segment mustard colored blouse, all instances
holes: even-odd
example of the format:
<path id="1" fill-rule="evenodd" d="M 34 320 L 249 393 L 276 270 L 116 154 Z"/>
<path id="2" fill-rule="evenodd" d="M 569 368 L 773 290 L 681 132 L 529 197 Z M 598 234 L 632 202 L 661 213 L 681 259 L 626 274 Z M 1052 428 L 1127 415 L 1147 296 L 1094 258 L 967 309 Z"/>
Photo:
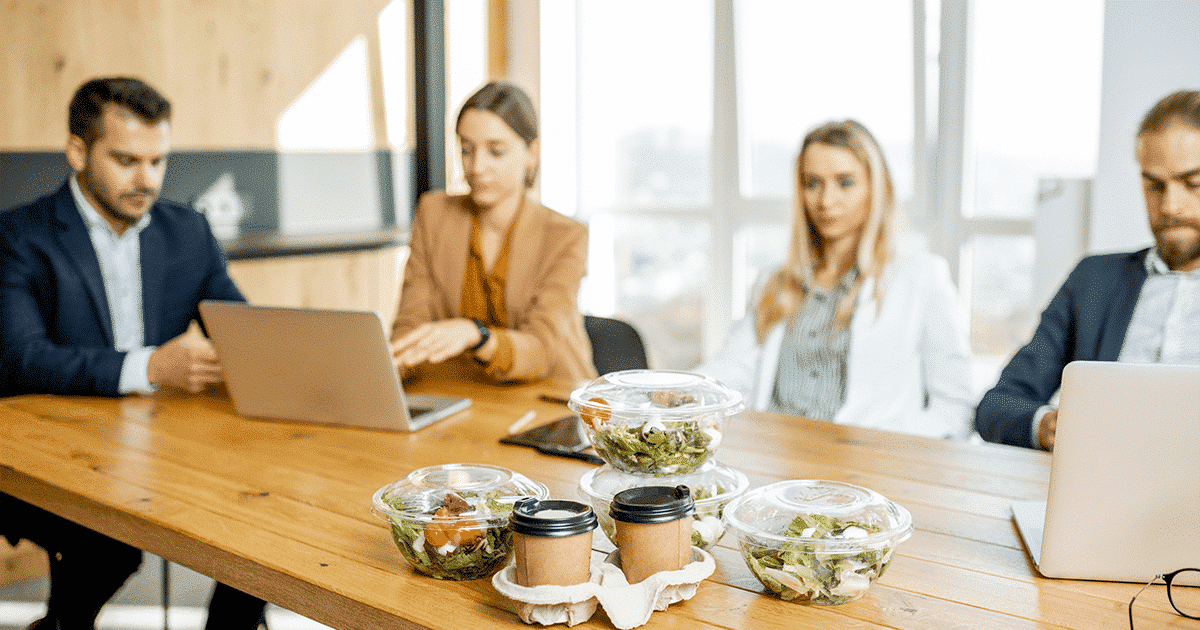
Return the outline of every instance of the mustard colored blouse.
<path id="1" fill-rule="evenodd" d="M 492 269 L 487 271 L 482 251 L 482 228 L 480 216 L 476 213 L 471 220 L 470 246 L 463 281 L 461 301 L 461 312 L 463 317 L 480 321 L 488 327 L 497 344 L 492 360 L 484 364 L 486 373 L 497 379 L 513 367 L 513 343 L 507 332 L 508 323 L 505 311 L 505 291 L 511 241 L 520 211 L 518 215 L 514 216 Z"/>

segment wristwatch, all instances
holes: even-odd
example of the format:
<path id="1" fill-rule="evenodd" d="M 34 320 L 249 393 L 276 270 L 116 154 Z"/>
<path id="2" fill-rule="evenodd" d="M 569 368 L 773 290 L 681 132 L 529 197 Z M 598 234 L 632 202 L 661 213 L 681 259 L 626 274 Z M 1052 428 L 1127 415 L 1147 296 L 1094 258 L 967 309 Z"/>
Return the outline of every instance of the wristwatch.
<path id="1" fill-rule="evenodd" d="M 490 329 L 480 321 L 476 319 L 470 320 L 477 326 L 480 336 L 480 341 L 468 350 L 474 352 L 478 350 L 488 342 L 491 337 Z"/>

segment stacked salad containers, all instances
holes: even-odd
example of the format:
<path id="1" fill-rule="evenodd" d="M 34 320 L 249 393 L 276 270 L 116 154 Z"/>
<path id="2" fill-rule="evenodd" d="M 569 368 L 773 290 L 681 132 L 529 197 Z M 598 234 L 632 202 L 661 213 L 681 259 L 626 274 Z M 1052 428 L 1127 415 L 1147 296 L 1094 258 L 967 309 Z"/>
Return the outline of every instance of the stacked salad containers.
<path id="1" fill-rule="evenodd" d="M 592 445 L 607 464 L 582 476 L 579 487 L 588 497 L 606 535 L 616 543 L 610 507 L 614 495 L 629 488 L 653 486 L 688 486 L 697 507 L 692 522 L 692 543 L 706 551 L 718 542 L 725 530 L 723 507 L 748 489 L 746 475 L 715 460 L 715 452 L 723 440 L 729 419 L 744 409 L 741 394 L 710 378 L 686 372 L 655 370 L 630 370 L 605 374 L 571 394 L 569 407 L 580 416 Z"/>

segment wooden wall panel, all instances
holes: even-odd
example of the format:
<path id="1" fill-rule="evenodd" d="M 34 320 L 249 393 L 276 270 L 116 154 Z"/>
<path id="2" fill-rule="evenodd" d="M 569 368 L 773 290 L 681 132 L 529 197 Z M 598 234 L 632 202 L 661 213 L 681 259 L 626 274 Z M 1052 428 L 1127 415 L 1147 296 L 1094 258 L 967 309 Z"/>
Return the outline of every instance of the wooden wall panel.
<path id="1" fill-rule="evenodd" d="M 390 327 L 398 301 L 403 267 L 407 259 L 408 248 L 400 246 L 366 251 L 230 261 L 229 266 L 230 275 L 250 302 L 257 305 L 365 310 L 377 311 L 384 325 Z"/>
<path id="2" fill-rule="evenodd" d="M 162 91 L 174 103 L 173 147 L 180 149 L 275 149 L 275 121 L 357 36 L 367 39 L 377 147 L 387 146 L 383 130 L 383 105 L 380 81 L 378 14 L 393 1 L 408 7 L 408 0 L 9 0 L 0 5 L 0 23 L 4 24 L 6 40 L 0 55 L 0 75 L 7 86 L 0 94 L 0 150 L 53 150 L 62 147 L 66 136 L 66 106 L 73 91 L 87 78 L 112 74 L 132 74 L 144 78 Z"/>

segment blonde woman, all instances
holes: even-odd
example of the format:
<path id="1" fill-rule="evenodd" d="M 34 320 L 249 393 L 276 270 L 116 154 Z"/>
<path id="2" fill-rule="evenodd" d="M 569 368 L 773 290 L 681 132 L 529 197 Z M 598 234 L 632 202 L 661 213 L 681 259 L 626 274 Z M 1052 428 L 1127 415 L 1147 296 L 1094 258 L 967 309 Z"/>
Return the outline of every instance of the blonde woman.
<path id="1" fill-rule="evenodd" d="M 893 248 L 895 204 L 892 180 L 877 142 L 862 124 L 849 120 L 822 124 L 804 138 L 796 164 L 796 210 L 788 261 L 769 278 L 756 300 L 753 315 L 737 324 L 719 355 L 695 368 L 744 393 L 750 408 L 940 438 L 966 438 L 973 405 L 965 317 L 944 260 L 926 252 L 898 252 Z"/>
<path id="2" fill-rule="evenodd" d="M 526 194 L 535 181 L 539 161 L 538 118 L 529 97 L 516 85 L 492 81 L 467 99 L 460 111 L 456 126 L 469 195 L 450 196 L 443 192 L 425 193 L 418 203 L 396 319 L 392 325 L 391 344 L 395 364 L 405 374 L 422 365 L 452 362 L 485 380 L 508 382 L 557 377 L 573 381 L 595 377 L 590 348 L 576 300 L 587 257 L 587 227 L 529 199 Z"/>

